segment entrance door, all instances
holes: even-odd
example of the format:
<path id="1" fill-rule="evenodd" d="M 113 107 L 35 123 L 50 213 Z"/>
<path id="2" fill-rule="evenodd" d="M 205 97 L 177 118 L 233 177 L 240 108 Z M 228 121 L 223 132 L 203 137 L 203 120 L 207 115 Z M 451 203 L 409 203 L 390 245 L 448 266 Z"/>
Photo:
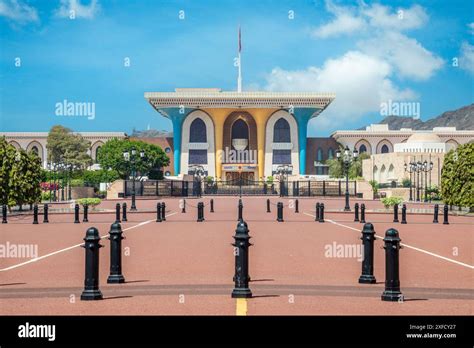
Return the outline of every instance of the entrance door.
<path id="1" fill-rule="evenodd" d="M 241 179 L 242 177 L 242 185 L 244 185 L 249 181 L 253 181 L 254 179 L 254 173 L 252 172 L 242 172 L 239 176 L 239 172 L 226 172 L 225 178 L 226 176 L 226 181 L 233 181 L 238 182 L 240 177 Z"/>

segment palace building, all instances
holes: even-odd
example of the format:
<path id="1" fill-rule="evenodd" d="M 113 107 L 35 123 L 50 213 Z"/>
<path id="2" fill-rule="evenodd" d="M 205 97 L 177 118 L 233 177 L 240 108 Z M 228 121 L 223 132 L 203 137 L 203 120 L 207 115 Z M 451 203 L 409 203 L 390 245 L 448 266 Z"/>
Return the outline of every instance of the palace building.
<path id="1" fill-rule="evenodd" d="M 202 167 L 206 175 L 229 181 L 238 175 L 250 180 L 257 180 L 273 175 L 281 165 L 287 165 L 291 170 L 291 175 L 304 175 L 313 170 L 306 167 L 307 159 L 307 126 L 309 121 L 321 113 L 335 98 L 334 94 L 303 92 L 260 92 L 246 91 L 228 92 L 217 89 L 179 89 L 172 92 L 146 92 L 144 98 L 162 115 L 170 119 L 173 126 L 173 175 L 190 174 L 196 166 Z"/>

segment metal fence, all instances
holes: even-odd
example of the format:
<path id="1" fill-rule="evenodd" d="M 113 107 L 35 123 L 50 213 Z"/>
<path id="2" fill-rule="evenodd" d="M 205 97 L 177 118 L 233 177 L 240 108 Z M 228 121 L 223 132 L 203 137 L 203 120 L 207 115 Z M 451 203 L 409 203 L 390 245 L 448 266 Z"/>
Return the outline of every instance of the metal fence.
<path id="1" fill-rule="evenodd" d="M 182 196 L 219 195 L 273 195 L 302 197 L 323 196 L 344 196 L 346 185 L 344 180 L 304 181 L 297 181 L 268 183 L 264 181 L 256 181 L 244 179 L 235 179 L 237 180 L 209 182 L 196 180 L 192 182 L 171 180 L 157 180 L 135 181 L 135 192 L 136 196 Z M 125 183 L 124 192 L 126 197 L 131 196 L 133 189 L 133 181 L 128 179 Z M 350 181 L 348 186 L 350 195 L 353 196 L 357 195 L 357 181 Z"/>
<path id="2" fill-rule="evenodd" d="M 148 180 L 146 181 L 135 181 L 135 192 L 136 196 L 188 196 L 189 187 L 189 183 L 186 181 L 164 180 Z M 124 195 L 127 197 L 132 195 L 133 189 L 133 180 L 126 180 L 124 186 Z"/>

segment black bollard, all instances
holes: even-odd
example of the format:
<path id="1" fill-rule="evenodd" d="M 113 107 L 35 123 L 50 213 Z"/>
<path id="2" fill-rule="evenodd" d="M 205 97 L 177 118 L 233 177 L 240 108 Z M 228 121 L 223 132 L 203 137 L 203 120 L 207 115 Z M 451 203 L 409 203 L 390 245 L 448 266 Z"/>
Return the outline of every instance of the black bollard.
<path id="1" fill-rule="evenodd" d="M 122 205 L 122 220 L 123 222 L 127 222 L 128 221 L 127 218 L 127 205 L 125 201 Z"/>
<path id="2" fill-rule="evenodd" d="M 252 298 L 252 293 L 249 287 L 249 248 L 252 244 L 249 243 L 250 237 L 247 223 L 242 220 L 238 222 L 235 235 L 233 237 L 235 241 L 232 245 L 234 246 L 235 264 L 235 273 L 234 278 L 235 286 L 231 295 L 232 298 Z"/>
<path id="3" fill-rule="evenodd" d="M 214 213 L 214 202 L 212 198 L 210 201 L 210 213 Z"/>
<path id="4" fill-rule="evenodd" d="M 434 210 L 433 223 L 438 223 L 439 207 L 439 205 L 437 204 L 434 205 Z"/>
<path id="5" fill-rule="evenodd" d="M 161 217 L 162 221 L 166 221 L 166 205 L 164 201 L 161 205 L 161 212 L 162 216 Z"/>
<path id="6" fill-rule="evenodd" d="M 80 223 L 79 216 L 79 204 L 76 203 L 75 206 L 74 210 L 75 212 L 75 218 L 74 223 Z"/>
<path id="7" fill-rule="evenodd" d="M 197 207 L 198 215 L 197 222 L 201 222 L 204 221 L 204 204 L 203 202 L 199 202 Z"/>
<path id="8" fill-rule="evenodd" d="M 318 202 L 316 203 L 315 212 L 315 221 L 318 221 L 319 223 L 320 209 L 320 203 Z"/>
<path id="9" fill-rule="evenodd" d="M 119 223 L 121 222 L 120 219 L 120 203 L 116 203 L 116 216 L 115 223 Z"/>
<path id="10" fill-rule="evenodd" d="M 265 212 L 270 213 L 271 212 L 270 207 L 270 199 L 267 199 L 267 204 L 266 202 L 267 206 L 267 211 Z"/>
<path id="11" fill-rule="evenodd" d="M 156 208 L 156 222 L 162 222 L 161 205 L 160 201 L 159 203 L 158 201 Z"/>
<path id="12" fill-rule="evenodd" d="M 48 214 L 49 208 L 47 203 L 45 203 L 43 209 L 43 223 L 49 223 L 49 219 Z"/>
<path id="13" fill-rule="evenodd" d="M 86 204 L 84 204 L 83 209 L 83 222 L 88 222 L 88 205 Z"/>
<path id="14" fill-rule="evenodd" d="M 7 218 L 7 206 L 4 204 L 2 207 L 2 222 L 3 224 L 8 223 Z"/>
<path id="15" fill-rule="evenodd" d="M 444 206 L 443 217 L 443 223 L 444 225 L 448 225 L 449 224 L 448 217 L 448 205 L 446 205 Z"/>
<path id="16" fill-rule="evenodd" d="M 360 219 L 360 223 L 366 223 L 365 218 L 365 205 L 366 204 L 362 203 L 360 209 L 361 215 Z"/>
<path id="17" fill-rule="evenodd" d="M 376 279 L 373 274 L 374 270 L 374 245 L 375 235 L 374 226 L 370 223 L 365 223 L 363 229 L 361 238 L 363 246 L 362 274 L 359 278 L 359 283 L 376 284 Z"/>
<path id="18" fill-rule="evenodd" d="M 402 207 L 402 217 L 401 224 L 407 224 L 406 215 L 406 204 L 403 204 Z"/>
<path id="19" fill-rule="evenodd" d="M 295 213 L 299 213 L 299 202 L 297 198 L 295 201 Z"/>
<path id="20" fill-rule="evenodd" d="M 87 230 L 84 240 L 85 242 L 83 246 L 85 249 L 85 274 L 84 289 L 81 295 L 81 300 L 99 300 L 103 298 L 102 294 L 99 288 L 99 249 L 101 249 L 99 232 L 96 228 L 92 227 Z"/>
<path id="21" fill-rule="evenodd" d="M 181 213 L 186 213 L 186 201 L 187 200 L 183 199 L 183 204 Z"/>
<path id="22" fill-rule="evenodd" d="M 238 206 L 238 221 L 244 220 L 243 219 L 243 204 L 241 199 L 239 199 Z"/>
<path id="23" fill-rule="evenodd" d="M 403 296 L 400 290 L 399 269 L 399 256 L 400 242 L 401 240 L 396 229 L 391 228 L 387 230 L 385 236 L 384 240 L 385 244 L 384 246 L 385 252 L 386 258 L 385 256 L 386 269 L 385 290 L 380 298 L 384 301 L 399 301 Z"/>
<path id="24" fill-rule="evenodd" d="M 282 202 L 278 202 L 277 205 L 277 221 L 280 222 L 284 222 L 283 215 L 283 204 Z"/>
<path id="25" fill-rule="evenodd" d="M 38 224 L 38 206 L 39 205 L 35 204 L 33 210 L 33 224 Z"/>
<path id="26" fill-rule="evenodd" d="M 359 204 L 357 203 L 355 203 L 354 210 L 354 222 L 359 222 Z"/>
<path id="27" fill-rule="evenodd" d="M 325 222 L 324 217 L 324 203 L 322 203 L 320 204 L 319 215 L 319 221 L 320 223 L 324 223 Z"/>
<path id="28" fill-rule="evenodd" d="M 122 232 L 121 225 L 118 223 L 113 223 L 109 232 L 110 248 L 110 274 L 107 280 L 107 283 L 124 283 L 125 279 L 122 273 L 122 260 L 121 256 L 122 250 L 121 246 L 123 237 Z"/>
<path id="29" fill-rule="evenodd" d="M 395 223 L 399 222 L 398 215 L 398 204 L 395 204 L 393 210 L 393 217 L 394 215 L 393 222 Z"/>

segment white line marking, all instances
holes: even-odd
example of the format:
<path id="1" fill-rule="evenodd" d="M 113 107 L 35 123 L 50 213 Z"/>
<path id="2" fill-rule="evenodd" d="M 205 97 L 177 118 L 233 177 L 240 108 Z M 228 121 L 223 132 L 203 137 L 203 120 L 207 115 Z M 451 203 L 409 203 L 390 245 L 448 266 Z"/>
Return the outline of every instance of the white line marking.
<path id="1" fill-rule="evenodd" d="M 0 269 L 0 272 L 5 271 L 6 271 L 20 267 L 31 263 L 36 262 L 45 258 L 61 253 L 72 249 L 84 245 L 84 243 L 80 243 L 63 249 L 58 250 L 48 254 L 32 259 L 22 263 L 18 264 L 2 269 Z M 125 231 L 133 229 L 144 225 L 156 220 L 153 219 L 151 220 L 144 221 L 136 225 L 124 229 L 121 231 Z M 177 212 L 176 212 L 169 214 L 165 216 L 168 217 L 177 214 Z M 108 237 L 108 234 L 107 234 L 100 237 L 102 239 Z"/>
<path id="2" fill-rule="evenodd" d="M 399 244 L 403 246 L 432 256 L 454 263 L 474 270 L 474 266 L 461 262 L 442 256 L 420 248 L 405 244 L 406 243 L 401 243 Z M 358 232 L 362 232 L 358 229 L 354 228 L 350 226 L 344 225 L 329 219 L 324 220 L 327 221 L 336 225 L 350 229 Z M 384 236 L 375 235 L 375 237 L 383 240 Z M 309 214 L 305 212 L 304 214 L 308 215 L 309 216 L 315 217 L 315 215 Z"/>

